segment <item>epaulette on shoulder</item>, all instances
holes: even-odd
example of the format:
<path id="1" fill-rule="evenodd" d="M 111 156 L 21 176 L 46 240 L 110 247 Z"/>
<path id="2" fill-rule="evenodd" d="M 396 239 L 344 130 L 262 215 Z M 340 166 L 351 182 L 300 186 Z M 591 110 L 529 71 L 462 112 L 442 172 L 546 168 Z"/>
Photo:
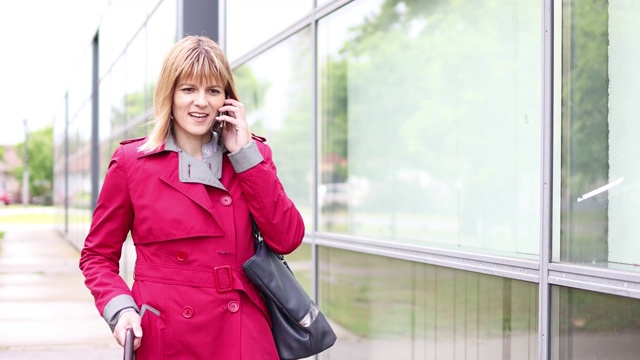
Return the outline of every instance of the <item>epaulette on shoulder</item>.
<path id="1" fill-rule="evenodd" d="M 263 143 L 267 142 L 266 141 L 266 138 L 262 137 L 252 133 L 252 138 L 257 141 L 259 141 Z"/>
<path id="2" fill-rule="evenodd" d="M 120 142 L 121 145 L 130 144 L 128 143 L 138 142 L 143 140 L 147 138 L 145 137 L 138 137 L 140 138 L 136 138 L 124 140 Z"/>

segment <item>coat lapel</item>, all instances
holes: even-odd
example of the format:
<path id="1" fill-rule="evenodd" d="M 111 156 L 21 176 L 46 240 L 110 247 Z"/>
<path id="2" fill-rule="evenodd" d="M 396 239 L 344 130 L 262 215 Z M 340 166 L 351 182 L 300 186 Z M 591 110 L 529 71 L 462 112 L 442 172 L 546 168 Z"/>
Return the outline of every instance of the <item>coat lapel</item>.
<path id="1" fill-rule="evenodd" d="M 186 196 L 206 210 L 219 222 L 219 220 L 213 210 L 213 205 L 204 185 L 199 183 L 184 183 L 179 180 L 178 168 L 174 162 L 178 159 L 170 159 L 162 170 L 160 174 L 159 178 L 164 182 Z M 177 153 L 170 153 L 169 157 L 177 156 Z"/>

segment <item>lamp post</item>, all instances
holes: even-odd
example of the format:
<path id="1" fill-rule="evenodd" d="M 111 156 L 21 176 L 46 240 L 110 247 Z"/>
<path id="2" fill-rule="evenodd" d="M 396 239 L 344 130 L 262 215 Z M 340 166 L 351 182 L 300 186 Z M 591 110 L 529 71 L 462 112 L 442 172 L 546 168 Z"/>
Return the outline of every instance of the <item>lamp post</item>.
<path id="1" fill-rule="evenodd" d="M 22 187 L 22 203 L 24 207 L 28 206 L 29 202 L 29 182 L 28 159 L 28 132 L 27 119 L 23 119 L 25 133 L 24 150 L 23 180 Z"/>

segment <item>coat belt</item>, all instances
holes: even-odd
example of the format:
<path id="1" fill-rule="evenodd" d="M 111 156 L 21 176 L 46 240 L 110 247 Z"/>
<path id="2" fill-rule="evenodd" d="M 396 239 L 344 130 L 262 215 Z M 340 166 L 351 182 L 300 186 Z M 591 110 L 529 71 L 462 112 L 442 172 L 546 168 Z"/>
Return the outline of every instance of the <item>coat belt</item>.
<path id="1" fill-rule="evenodd" d="M 216 288 L 218 292 L 226 292 L 234 289 L 239 290 L 246 290 L 246 284 L 252 284 L 240 266 L 232 266 L 226 265 L 213 268 L 205 268 L 149 263 L 137 261 L 135 266 L 134 273 L 134 279 L 140 281 L 145 281 L 177 285 Z"/>
<path id="2" fill-rule="evenodd" d="M 137 281 L 143 281 L 176 285 L 215 288 L 218 293 L 228 292 L 234 290 L 243 290 L 253 302 L 259 306 L 270 323 L 270 317 L 264 300 L 257 289 L 246 275 L 240 265 L 236 266 L 232 266 L 226 265 L 213 268 L 204 268 L 175 265 L 159 264 L 137 261 L 134 270 L 134 279 Z"/>

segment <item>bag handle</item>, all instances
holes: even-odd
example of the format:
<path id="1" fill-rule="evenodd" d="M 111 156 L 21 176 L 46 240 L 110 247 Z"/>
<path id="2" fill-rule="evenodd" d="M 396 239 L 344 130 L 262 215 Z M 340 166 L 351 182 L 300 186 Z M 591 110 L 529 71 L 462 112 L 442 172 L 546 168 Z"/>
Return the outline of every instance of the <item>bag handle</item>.
<path id="1" fill-rule="evenodd" d="M 131 360 L 135 359 L 135 357 L 133 349 L 134 338 L 134 333 L 132 328 L 127 328 L 126 330 L 125 341 L 124 347 L 123 360 Z"/>
<path id="2" fill-rule="evenodd" d="M 254 239 L 254 250 L 257 251 L 261 244 L 268 247 L 262 236 L 258 227 L 252 215 L 251 214 L 252 228 Z M 285 266 L 293 275 L 293 272 L 289 266 L 284 256 L 284 255 L 271 251 Z"/>

